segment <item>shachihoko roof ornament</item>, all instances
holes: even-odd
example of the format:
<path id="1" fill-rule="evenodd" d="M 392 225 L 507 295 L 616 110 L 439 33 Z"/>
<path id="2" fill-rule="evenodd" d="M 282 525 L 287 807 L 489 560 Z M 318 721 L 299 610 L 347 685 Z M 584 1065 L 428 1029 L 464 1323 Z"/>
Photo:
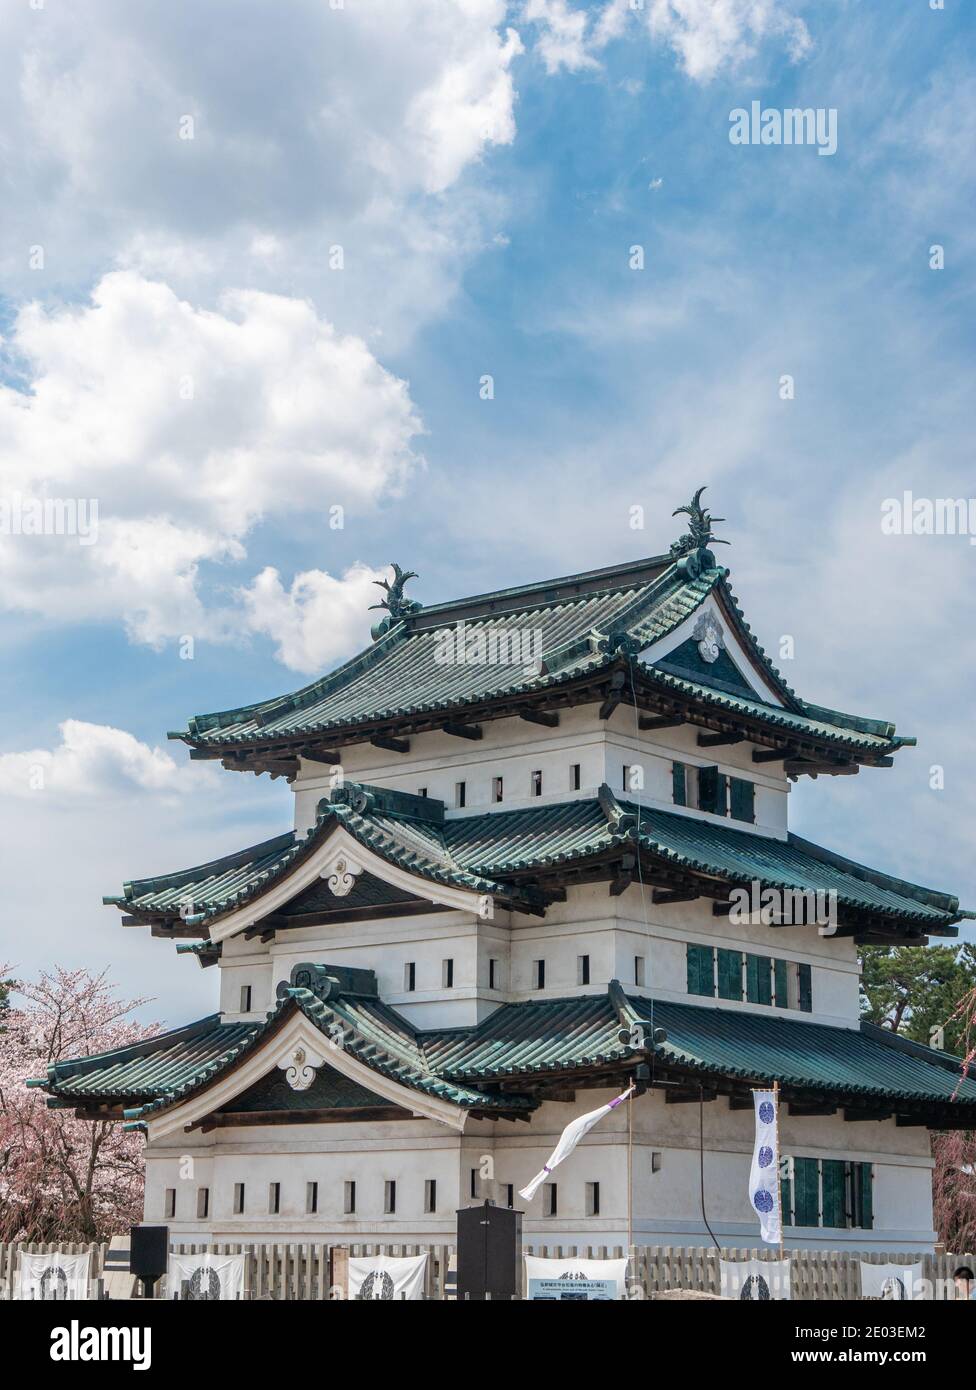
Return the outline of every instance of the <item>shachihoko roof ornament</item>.
<path id="1" fill-rule="evenodd" d="M 386 598 L 378 603 L 370 606 L 370 612 L 374 609 L 387 609 L 387 616 L 376 623 L 371 630 L 372 639 L 377 640 L 403 617 L 422 608 L 420 603 L 404 596 L 404 585 L 410 578 L 420 577 L 415 571 L 404 571 L 396 562 L 391 562 L 394 578 L 392 584 L 387 580 L 373 581 L 378 587 L 382 587 L 386 592 Z"/>
<path id="2" fill-rule="evenodd" d="M 730 544 L 712 535 L 712 524 L 726 520 L 712 517 L 709 511 L 701 506 L 700 499 L 706 487 L 702 486 L 695 493 L 690 503 L 677 508 L 671 515 L 687 514 L 690 519 L 688 531 L 670 545 L 670 553 L 676 564 L 677 569 L 691 579 L 697 579 L 703 571 L 715 567 L 715 557 L 709 548 L 710 544 Z"/>

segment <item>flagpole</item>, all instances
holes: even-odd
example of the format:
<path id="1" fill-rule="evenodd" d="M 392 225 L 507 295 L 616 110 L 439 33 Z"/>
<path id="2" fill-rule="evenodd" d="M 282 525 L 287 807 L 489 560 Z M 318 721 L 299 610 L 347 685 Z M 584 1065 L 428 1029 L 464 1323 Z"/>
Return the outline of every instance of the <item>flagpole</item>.
<path id="1" fill-rule="evenodd" d="M 627 1161 L 627 1190 L 628 1210 L 627 1214 L 628 1248 L 628 1254 L 633 1244 L 633 1197 L 632 1174 L 633 1116 L 633 1103 L 628 1105 L 628 1138 Z"/>
<path id="2" fill-rule="evenodd" d="M 779 1122 L 780 1088 L 779 1080 L 775 1080 L 773 1084 L 776 1130 L 775 1180 L 779 1185 L 777 1193 L 780 1209 L 780 1216 L 779 1229 L 780 1233 L 779 1248 L 779 1255 L 781 1262 L 784 1257 L 784 1246 L 782 1200 L 782 1185 L 780 1169 L 780 1137 Z"/>

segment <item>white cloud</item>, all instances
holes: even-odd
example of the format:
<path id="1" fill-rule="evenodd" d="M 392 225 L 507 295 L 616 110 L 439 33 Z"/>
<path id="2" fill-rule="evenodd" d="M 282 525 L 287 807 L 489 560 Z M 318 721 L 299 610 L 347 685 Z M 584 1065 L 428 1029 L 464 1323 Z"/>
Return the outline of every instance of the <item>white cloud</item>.
<path id="1" fill-rule="evenodd" d="M 184 797 L 217 774 L 209 766 L 193 781 L 196 771 L 158 747 L 150 747 L 125 730 L 69 719 L 58 726 L 62 741 L 54 747 L 0 754 L 0 794 L 39 801 L 52 796 L 60 808 L 79 801 L 108 801 L 135 793 Z"/>
<path id="2" fill-rule="evenodd" d="M 762 40 L 777 39 L 784 44 L 790 61 L 797 62 L 807 54 L 813 45 L 805 23 L 784 0 L 648 0 L 638 8 L 626 0 L 607 0 L 601 10 L 572 9 L 566 0 L 526 0 L 524 18 L 540 26 L 537 47 L 548 72 L 599 67 L 598 55 L 611 42 L 626 35 L 631 22 L 641 24 L 652 40 L 673 50 L 684 72 L 695 81 L 708 82 L 724 67 L 734 68 L 754 57 Z"/>
<path id="3" fill-rule="evenodd" d="M 230 282 L 290 293 L 297 283 L 336 319 L 362 332 L 381 318 L 386 332 L 407 331 L 438 310 L 482 236 L 478 200 L 443 197 L 488 150 L 511 142 L 515 134 L 512 64 L 521 47 L 517 33 L 505 27 L 506 0 L 423 0 L 422 5 L 359 0 L 336 9 L 325 0 L 300 0 L 272 9 L 231 0 L 171 0 L 163 9 L 116 0 L 80 0 L 33 9 L 26 2 L 0 8 L 0 140 L 4 158 L 4 195 L 0 218 L 0 263 L 7 285 L 37 294 L 37 284 L 88 284 L 113 262 L 164 277 L 184 294 L 203 295 Z M 338 242 L 348 251 L 346 275 L 330 271 L 327 249 Z M 44 247 L 44 272 L 28 272 L 28 249 Z"/>
<path id="4" fill-rule="evenodd" d="M 338 579 L 321 570 L 304 571 L 295 576 L 289 588 L 285 589 L 277 570 L 268 566 L 242 593 L 248 629 L 274 640 L 278 658 L 291 669 L 306 673 L 317 673 L 368 639 L 369 618 L 382 617 L 380 613 L 369 615 L 368 609 L 383 596 L 372 586 L 386 574 L 357 563 Z"/>
<path id="5" fill-rule="evenodd" d="M 201 601 L 200 566 L 243 558 L 246 535 L 263 519 L 329 512 L 334 505 L 367 509 L 379 499 L 399 494 L 419 461 L 410 444 L 422 427 L 404 382 L 383 369 L 360 338 L 341 335 L 304 300 L 236 290 L 223 296 L 216 311 L 194 308 L 165 286 L 126 271 L 103 278 L 88 305 L 46 308 L 34 303 L 21 310 L 6 348 L 27 375 L 28 392 L 0 386 L 0 498 L 96 498 L 100 517 L 96 543 L 83 546 L 75 536 L 9 536 L 0 550 L 3 605 L 58 619 L 124 619 L 135 638 L 155 645 L 182 633 L 226 637 L 232 613 Z"/>

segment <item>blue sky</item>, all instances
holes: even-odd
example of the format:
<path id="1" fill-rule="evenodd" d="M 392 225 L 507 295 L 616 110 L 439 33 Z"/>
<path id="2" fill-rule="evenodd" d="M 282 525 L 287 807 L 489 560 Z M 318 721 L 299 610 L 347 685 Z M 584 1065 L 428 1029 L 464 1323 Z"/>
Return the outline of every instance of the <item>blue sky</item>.
<path id="1" fill-rule="evenodd" d="M 25 974 L 56 963 L 110 969 L 126 991 L 155 996 L 145 1015 L 177 1022 L 213 1004 L 213 979 L 98 904 L 126 878 L 175 869 L 279 831 L 291 816 L 287 787 L 194 764 L 164 735 L 191 715 L 295 687 L 368 641 L 370 582 L 392 558 L 420 572 L 415 594 L 425 602 L 661 552 L 678 532 L 670 511 L 703 482 L 726 537 L 733 585 L 765 647 L 796 641 L 785 675 L 806 698 L 893 720 L 920 741 L 890 772 L 799 785 L 790 806 L 799 833 L 976 903 L 971 843 L 974 820 L 972 549 L 965 536 L 882 535 L 881 504 L 888 496 L 967 497 L 972 493 L 974 20 L 961 2 L 834 0 L 600 0 L 344 2 L 297 0 L 284 15 L 276 7 L 48 0 L 40 10 L 8 6 L 0 19 L 4 194 L 0 223 L 0 495 L 99 498 L 99 542 L 1 535 L 0 835 L 9 890 L 0 909 L 0 954 Z M 836 109 L 838 147 L 730 145 L 729 111 L 751 104 Z M 945 269 L 929 269 L 932 245 L 945 246 Z M 632 506 L 645 507 L 645 530 L 630 528 Z M 644 247 L 644 270 L 629 268 L 632 246 Z"/>

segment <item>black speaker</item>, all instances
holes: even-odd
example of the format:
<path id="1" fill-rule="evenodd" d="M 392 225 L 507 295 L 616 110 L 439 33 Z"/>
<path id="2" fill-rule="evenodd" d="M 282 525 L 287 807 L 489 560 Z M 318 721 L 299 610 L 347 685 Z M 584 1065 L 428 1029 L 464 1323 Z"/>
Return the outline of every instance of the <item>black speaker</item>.
<path id="1" fill-rule="evenodd" d="M 507 1300 L 521 1297 L 522 1266 L 521 1211 L 496 1206 L 487 1201 L 483 1205 L 458 1210 L 457 1296 L 459 1300 L 483 1301 L 487 1298 Z"/>
<path id="2" fill-rule="evenodd" d="M 169 1235 L 167 1226 L 132 1226 L 130 1230 L 130 1252 L 129 1269 L 142 1283 L 144 1297 L 151 1298 L 154 1283 L 166 1272 L 168 1259 Z"/>

